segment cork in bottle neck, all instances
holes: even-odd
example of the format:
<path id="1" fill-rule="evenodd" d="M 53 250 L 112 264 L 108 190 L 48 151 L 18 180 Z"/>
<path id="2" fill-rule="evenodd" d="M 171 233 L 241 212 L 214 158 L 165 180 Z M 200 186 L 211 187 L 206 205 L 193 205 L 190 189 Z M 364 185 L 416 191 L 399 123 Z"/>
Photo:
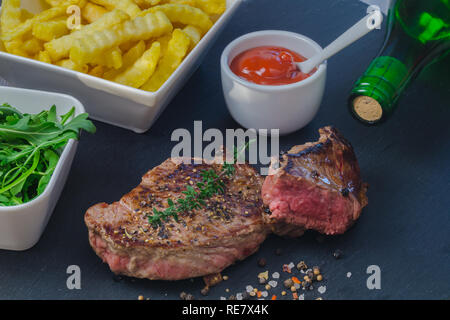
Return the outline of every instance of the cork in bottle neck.
<path id="1" fill-rule="evenodd" d="M 363 120 L 369 122 L 374 122 L 379 121 L 382 117 L 383 113 L 383 109 L 378 101 L 368 96 L 357 96 L 353 101 L 353 109 L 356 114 Z"/>

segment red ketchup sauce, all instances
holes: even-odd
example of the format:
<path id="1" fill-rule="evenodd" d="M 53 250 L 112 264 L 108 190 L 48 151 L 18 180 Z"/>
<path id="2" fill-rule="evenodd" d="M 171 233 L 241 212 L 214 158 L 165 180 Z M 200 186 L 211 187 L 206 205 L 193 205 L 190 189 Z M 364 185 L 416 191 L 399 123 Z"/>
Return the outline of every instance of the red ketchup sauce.
<path id="1" fill-rule="evenodd" d="M 316 69 L 308 74 L 302 73 L 295 64 L 295 62 L 302 62 L 307 59 L 299 54 L 283 47 L 265 46 L 250 49 L 240 54 L 233 59 L 230 65 L 232 72 L 244 79 L 255 84 L 266 85 L 281 85 L 290 84 L 301 81 L 309 77 Z"/>

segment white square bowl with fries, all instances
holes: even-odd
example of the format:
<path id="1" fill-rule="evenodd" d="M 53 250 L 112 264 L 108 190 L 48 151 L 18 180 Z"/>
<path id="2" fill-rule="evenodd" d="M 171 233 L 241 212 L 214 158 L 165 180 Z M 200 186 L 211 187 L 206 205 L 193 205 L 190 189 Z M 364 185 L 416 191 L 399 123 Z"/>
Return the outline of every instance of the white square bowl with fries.
<path id="1" fill-rule="evenodd" d="M 55 169 L 50 180 L 43 193 L 32 200 L 19 205 L 12 206 L 0 207 L 0 249 L 20 251 L 28 249 L 36 244 L 44 230 L 62 191 L 68 176 L 77 147 L 78 141 L 71 139 L 63 149 Z M 76 99 L 70 96 L 63 94 L 34 90 L 6 87 L 0 87 L 0 105 L 7 103 L 24 113 L 36 114 L 43 110 L 48 110 L 52 105 L 56 106 L 57 114 L 60 115 L 67 113 L 71 108 L 75 108 L 74 116 L 85 112 L 83 105 Z"/>
<path id="2" fill-rule="evenodd" d="M 117 83 L 84 73 L 68 69 L 55 65 L 1 51 L 0 56 L 0 76 L 7 80 L 11 85 L 35 89 L 59 92 L 69 94 L 80 100 L 84 105 L 91 118 L 140 133 L 147 131 L 153 124 L 171 100 L 200 64 L 202 58 L 243 0 L 226 0 L 227 7 L 225 11 L 198 43 L 188 54 L 181 63 L 159 89 L 154 92 L 146 91 Z M 21 6 L 31 12 L 37 13 L 44 9 L 42 3 L 45 1 L 31 0 L 22 0 Z"/>

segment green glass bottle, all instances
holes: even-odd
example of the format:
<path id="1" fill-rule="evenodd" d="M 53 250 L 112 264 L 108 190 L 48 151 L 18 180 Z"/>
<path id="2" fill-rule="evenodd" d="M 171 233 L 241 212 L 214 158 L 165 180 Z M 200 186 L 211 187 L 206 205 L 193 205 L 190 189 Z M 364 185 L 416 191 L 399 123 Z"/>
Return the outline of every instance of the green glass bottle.
<path id="1" fill-rule="evenodd" d="M 450 0 L 396 0 L 391 5 L 388 20 L 388 28 L 383 46 L 380 52 L 362 76 L 357 80 L 352 89 L 348 102 L 350 110 L 355 118 L 366 124 L 373 125 L 385 121 L 392 113 L 396 107 L 397 101 L 408 84 L 424 66 L 450 49 Z"/>

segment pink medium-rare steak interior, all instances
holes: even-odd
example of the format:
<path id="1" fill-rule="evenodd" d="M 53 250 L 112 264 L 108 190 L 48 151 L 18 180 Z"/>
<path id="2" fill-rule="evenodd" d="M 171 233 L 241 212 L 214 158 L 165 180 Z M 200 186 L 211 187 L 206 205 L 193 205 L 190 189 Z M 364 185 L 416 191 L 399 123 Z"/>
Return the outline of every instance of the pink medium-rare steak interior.
<path id="1" fill-rule="evenodd" d="M 312 229 L 330 235 L 344 233 L 358 218 L 362 209 L 367 203 L 366 191 L 367 187 L 361 180 L 359 166 L 351 145 L 335 128 L 326 127 L 319 130 L 320 136 L 319 141 L 294 147 L 282 156 L 280 167 L 275 173 L 266 177 L 262 190 L 262 196 L 264 203 L 270 208 L 270 214 L 264 214 L 265 222 L 272 227 L 272 231 L 280 235 L 298 236 L 308 229 Z"/>

